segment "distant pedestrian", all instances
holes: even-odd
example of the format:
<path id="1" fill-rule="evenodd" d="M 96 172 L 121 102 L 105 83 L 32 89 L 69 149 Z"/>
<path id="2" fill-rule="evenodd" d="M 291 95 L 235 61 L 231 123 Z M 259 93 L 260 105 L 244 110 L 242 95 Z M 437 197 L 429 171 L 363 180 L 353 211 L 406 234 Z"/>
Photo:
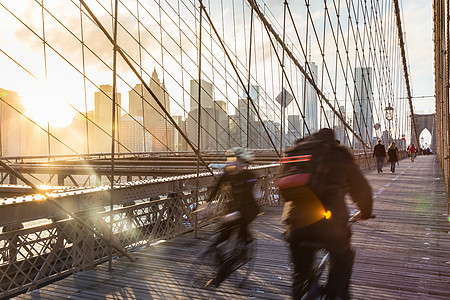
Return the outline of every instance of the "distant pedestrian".
<path id="1" fill-rule="evenodd" d="M 395 144 L 396 143 L 392 142 L 389 147 L 388 150 L 388 156 L 389 160 L 388 160 L 391 165 L 391 167 L 390 169 L 392 173 L 395 173 L 395 166 L 397 161 L 398 163 L 398 149 Z"/>
<path id="2" fill-rule="evenodd" d="M 382 170 L 383 166 L 383 162 L 385 158 L 386 154 L 385 146 L 381 143 L 381 139 L 377 141 L 379 142 L 378 143 L 374 148 L 373 156 L 376 157 L 377 166 L 378 170 L 378 173 L 383 172 Z"/>
<path id="3" fill-rule="evenodd" d="M 416 155 L 417 149 L 414 145 L 415 144 L 411 144 L 411 145 L 408 150 L 409 155 L 410 153 L 411 162 L 415 162 L 414 161 Z"/>

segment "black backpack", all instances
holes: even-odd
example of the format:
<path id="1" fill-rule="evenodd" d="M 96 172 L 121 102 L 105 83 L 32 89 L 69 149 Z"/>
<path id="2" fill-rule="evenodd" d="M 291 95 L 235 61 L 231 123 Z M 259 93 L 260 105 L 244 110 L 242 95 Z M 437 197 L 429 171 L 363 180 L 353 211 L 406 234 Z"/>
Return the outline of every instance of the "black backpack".
<path id="1" fill-rule="evenodd" d="M 285 150 L 285 155 L 280 161 L 280 168 L 277 185 L 285 201 L 296 200 L 292 197 L 297 194 L 291 190 L 305 187 L 309 187 L 320 199 L 320 187 L 326 184 L 326 180 L 328 171 L 327 164 L 329 151 L 337 146 L 332 129 L 325 128 L 312 135 L 299 141 L 295 144 Z"/>

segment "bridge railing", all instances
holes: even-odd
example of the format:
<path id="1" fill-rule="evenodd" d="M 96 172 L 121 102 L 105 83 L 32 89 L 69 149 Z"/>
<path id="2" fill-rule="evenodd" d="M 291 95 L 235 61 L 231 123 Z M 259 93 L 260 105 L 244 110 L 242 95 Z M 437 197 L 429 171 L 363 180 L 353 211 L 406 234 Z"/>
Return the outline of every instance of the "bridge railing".
<path id="1" fill-rule="evenodd" d="M 83 220 L 85 224 L 96 229 L 96 234 L 75 219 L 69 217 L 48 201 L 40 200 L 38 196 L 17 197 L 5 200 L 0 207 L 0 226 L 4 226 L 0 235 L 0 298 L 33 289 L 38 286 L 71 273 L 87 269 L 108 260 L 111 248 L 107 241 L 109 236 L 114 249 L 121 249 L 125 252 L 138 248 L 194 230 L 198 226 L 209 224 L 214 218 L 222 213 L 228 193 L 222 191 L 214 202 L 215 209 L 206 219 L 196 220 L 195 209 L 206 201 L 209 194 L 208 186 L 213 184 L 214 180 L 211 174 L 201 173 L 198 179 L 196 174 L 151 180 L 121 183 L 114 187 L 114 211 L 108 211 L 111 193 L 109 187 L 86 188 L 82 189 L 78 188 L 68 191 L 54 192 L 48 195 Z M 279 205 L 280 201 L 275 183 L 278 164 L 252 168 L 258 176 L 255 193 L 261 205 Z M 375 166 L 374 158 L 358 154 L 355 159 L 362 170 Z M 198 198 L 195 187 L 197 179 L 199 183 Z M 112 255 L 120 255 L 114 250 Z M 99 235 L 107 238 L 102 239 Z"/>
<path id="2" fill-rule="evenodd" d="M 0 235 L 0 297 L 5 297 L 33 289 L 47 282 L 81 270 L 87 269 L 108 260 L 111 249 L 109 243 L 74 219 L 68 217 L 46 200 L 32 199 L 25 197 L 17 197 L 6 201 L 0 207 L 0 226 L 4 226 Z M 209 192 L 209 188 L 199 188 L 198 198 L 193 184 L 196 179 L 196 175 L 116 185 L 113 198 L 117 200 L 112 211 L 106 210 L 111 192 L 108 188 L 79 189 L 69 192 L 52 193 L 51 197 L 71 210 L 89 226 L 96 229 L 98 233 L 111 240 L 113 247 L 113 255 L 119 255 L 114 248 L 122 249 L 126 252 L 138 248 L 194 230 L 195 226 L 205 225 L 222 212 L 228 194 L 224 192 L 220 193 L 215 201 L 215 211 L 206 219 L 198 223 L 193 212 L 197 206 L 205 202 Z M 274 184 L 277 165 L 253 168 L 259 177 L 255 190 L 261 205 L 279 204 L 279 199 Z M 204 187 L 210 186 L 214 178 L 209 174 L 200 174 L 199 186 Z M 165 197 L 158 196 L 166 193 Z"/>

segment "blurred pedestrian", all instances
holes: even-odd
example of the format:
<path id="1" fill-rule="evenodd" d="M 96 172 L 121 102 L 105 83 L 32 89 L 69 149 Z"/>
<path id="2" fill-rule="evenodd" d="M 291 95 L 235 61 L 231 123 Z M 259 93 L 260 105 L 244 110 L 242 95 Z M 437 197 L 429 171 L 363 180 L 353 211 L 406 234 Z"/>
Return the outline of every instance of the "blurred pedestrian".
<path id="1" fill-rule="evenodd" d="M 373 156 L 376 157 L 377 166 L 378 170 L 378 173 L 383 172 L 382 170 L 383 166 L 383 162 L 385 158 L 386 154 L 385 146 L 381 143 L 381 138 L 380 140 L 379 138 L 378 143 L 374 148 Z"/>
<path id="2" fill-rule="evenodd" d="M 389 147 L 388 150 L 388 161 L 391 165 L 390 171 L 393 173 L 395 173 L 395 166 L 397 161 L 398 163 L 398 149 L 395 144 L 396 143 L 392 142 Z"/>
<path id="3" fill-rule="evenodd" d="M 411 162 L 415 162 L 414 161 L 416 155 L 417 149 L 414 144 L 411 144 L 411 145 L 408 150 L 409 154 L 410 154 Z"/>

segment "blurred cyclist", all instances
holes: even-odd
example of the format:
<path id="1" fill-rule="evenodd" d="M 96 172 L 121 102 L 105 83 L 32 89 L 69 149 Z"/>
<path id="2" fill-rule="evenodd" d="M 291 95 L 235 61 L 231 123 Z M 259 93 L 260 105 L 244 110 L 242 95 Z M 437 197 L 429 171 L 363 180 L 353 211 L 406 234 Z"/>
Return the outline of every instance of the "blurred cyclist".
<path id="1" fill-rule="evenodd" d="M 228 239 L 235 225 L 239 227 L 239 238 L 246 243 L 251 241 L 248 231 L 248 226 L 256 217 L 259 212 L 259 207 L 253 195 L 253 188 L 257 180 L 254 172 L 248 169 L 248 164 L 252 161 L 253 157 L 248 151 L 240 147 L 235 147 L 226 151 L 227 161 L 227 165 L 224 172 L 211 192 L 208 202 L 213 201 L 222 185 L 227 184 L 231 185 L 231 198 L 227 204 L 227 210 L 228 218 L 222 223 L 217 236 L 212 246 L 216 246 L 220 243 Z M 230 215 L 231 212 L 235 214 Z"/>
<path id="2" fill-rule="evenodd" d="M 366 219 L 372 217 L 372 195 L 371 188 L 356 164 L 352 155 L 348 149 L 343 146 L 337 144 L 332 129 L 324 128 L 312 136 L 300 141 L 292 147 L 300 147 L 302 143 L 310 142 L 316 140 L 321 142 L 322 147 L 328 148 L 320 162 L 320 179 L 319 184 L 314 185 L 310 183 L 305 186 L 297 186 L 283 196 L 285 203 L 283 214 L 283 220 L 286 226 L 285 234 L 290 248 L 292 261 L 294 265 L 293 284 L 293 299 L 308 299 L 308 281 L 311 275 L 315 254 L 315 250 L 306 243 L 311 242 L 321 244 L 330 254 L 330 266 L 327 283 L 324 289 L 325 299 L 350 299 L 349 286 L 354 258 L 354 252 L 351 247 L 350 241 L 351 233 L 348 223 L 349 214 L 344 195 L 349 192 L 354 202 L 358 205 L 362 212 L 362 218 Z M 309 207 L 316 207 L 316 205 L 306 206 L 305 202 L 319 198 L 325 210 L 330 212 L 328 216 L 324 214 L 320 220 L 310 220 L 314 215 L 313 211 L 304 210 Z"/>

